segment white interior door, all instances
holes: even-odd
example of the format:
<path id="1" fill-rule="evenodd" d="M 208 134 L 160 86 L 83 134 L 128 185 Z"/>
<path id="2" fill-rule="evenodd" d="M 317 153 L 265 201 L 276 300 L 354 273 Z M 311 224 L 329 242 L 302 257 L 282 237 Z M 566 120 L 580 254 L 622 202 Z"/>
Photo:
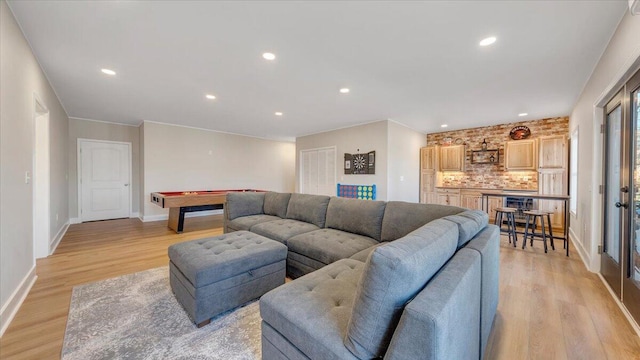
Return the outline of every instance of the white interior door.
<path id="1" fill-rule="evenodd" d="M 302 150 L 300 153 L 300 192 L 309 194 L 336 196 L 336 150 L 334 146 L 329 148 Z"/>
<path id="2" fill-rule="evenodd" d="M 131 143 L 122 143 L 85 140 L 79 140 L 79 161 L 80 211 L 80 217 L 82 221 L 89 221 L 122 218 L 130 217 L 131 192 L 130 180 L 131 174 Z"/>

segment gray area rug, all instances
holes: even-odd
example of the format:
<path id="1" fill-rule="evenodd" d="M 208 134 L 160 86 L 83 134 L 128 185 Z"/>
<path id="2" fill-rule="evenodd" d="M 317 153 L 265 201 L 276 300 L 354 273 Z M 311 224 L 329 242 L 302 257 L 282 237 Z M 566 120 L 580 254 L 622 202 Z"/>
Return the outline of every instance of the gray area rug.
<path id="1" fill-rule="evenodd" d="M 220 359 L 261 359 L 261 340 L 259 306 L 257 301 L 223 314 L 213 319 L 211 323 L 199 329 L 190 321 L 186 313 L 171 292 L 168 277 L 168 266 L 74 287 L 72 296 L 61 358 L 65 360 L 122 359 L 182 359 L 197 360 Z"/>

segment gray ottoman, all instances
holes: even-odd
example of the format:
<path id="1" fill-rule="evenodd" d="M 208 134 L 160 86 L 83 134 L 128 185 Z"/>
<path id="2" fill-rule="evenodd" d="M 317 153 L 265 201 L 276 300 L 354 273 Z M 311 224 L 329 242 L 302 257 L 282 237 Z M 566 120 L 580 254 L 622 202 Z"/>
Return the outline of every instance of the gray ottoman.
<path id="1" fill-rule="evenodd" d="M 177 299 L 198 327 L 208 324 L 212 317 L 257 298 L 285 282 L 287 247 L 281 243 L 247 231 L 239 231 L 214 237 L 196 240 L 175 244 L 169 247 L 168 254 L 170 261 L 170 285 Z"/>

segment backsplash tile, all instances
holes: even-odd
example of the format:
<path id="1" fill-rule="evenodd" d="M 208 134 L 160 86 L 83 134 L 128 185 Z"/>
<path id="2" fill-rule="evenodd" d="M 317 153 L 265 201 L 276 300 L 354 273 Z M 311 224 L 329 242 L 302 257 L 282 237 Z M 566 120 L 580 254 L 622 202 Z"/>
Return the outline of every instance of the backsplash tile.
<path id="1" fill-rule="evenodd" d="M 468 188 L 498 188 L 532 190 L 537 192 L 538 186 L 538 173 L 534 171 L 504 171 L 504 143 L 510 140 L 509 133 L 514 126 L 527 126 L 531 131 L 531 138 L 537 138 L 545 136 L 560 135 L 568 136 L 569 122 L 569 117 L 557 117 L 531 121 L 527 121 L 484 127 L 427 134 L 427 145 L 442 145 L 443 139 L 449 137 L 454 141 L 461 139 L 466 145 L 465 172 L 446 172 L 440 173 L 438 186 Z M 495 164 L 471 164 L 471 150 L 482 150 L 481 145 L 485 138 L 489 149 L 499 149 L 499 162 Z"/>

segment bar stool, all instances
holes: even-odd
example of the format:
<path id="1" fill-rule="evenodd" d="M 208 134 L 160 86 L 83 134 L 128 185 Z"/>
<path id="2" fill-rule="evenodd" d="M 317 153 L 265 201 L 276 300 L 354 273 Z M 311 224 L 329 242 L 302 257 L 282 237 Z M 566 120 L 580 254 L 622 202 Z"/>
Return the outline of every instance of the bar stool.
<path id="1" fill-rule="evenodd" d="M 517 209 L 513 208 L 505 207 L 500 207 L 495 209 L 496 215 L 494 220 L 494 224 L 498 225 L 501 233 L 507 233 L 509 238 L 509 242 L 510 244 L 513 236 L 513 246 L 516 247 L 517 237 L 516 231 L 515 216 Z M 506 213 L 507 225 L 507 230 L 503 229 L 503 217 Z"/>
<path id="2" fill-rule="evenodd" d="M 530 237 L 530 246 L 533 246 L 533 241 L 535 236 L 542 238 L 544 245 L 545 254 L 547 251 L 547 234 L 546 229 L 548 227 L 549 233 L 550 243 L 553 251 L 555 250 L 554 241 L 551 224 L 550 217 L 550 212 L 546 211 L 538 210 L 530 210 L 522 212 L 526 216 L 525 223 L 525 229 L 522 249 L 525 249 L 527 237 Z M 536 233 L 535 228 L 537 225 L 537 221 L 540 217 L 541 229 L 542 233 Z M 529 221 L 533 220 L 533 228 L 529 231 L 531 222 Z M 545 218 L 547 223 L 547 225 L 545 229 Z"/>

